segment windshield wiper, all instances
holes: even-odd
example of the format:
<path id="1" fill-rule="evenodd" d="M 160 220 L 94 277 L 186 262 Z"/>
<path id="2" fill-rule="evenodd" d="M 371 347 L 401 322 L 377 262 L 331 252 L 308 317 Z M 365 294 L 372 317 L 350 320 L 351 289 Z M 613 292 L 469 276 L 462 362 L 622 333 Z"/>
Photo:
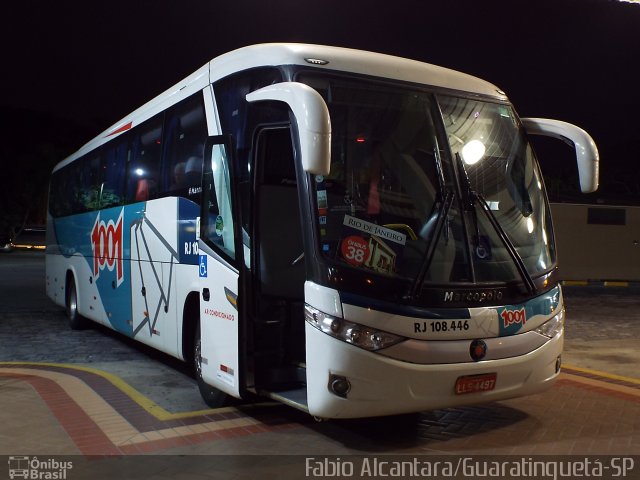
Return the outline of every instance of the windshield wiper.
<path id="1" fill-rule="evenodd" d="M 438 212 L 434 219 L 432 214 L 422 230 L 420 236 L 426 239 L 430 238 L 417 275 L 409 291 L 409 298 L 415 298 L 421 289 L 428 270 L 432 262 L 440 236 L 448 220 L 448 213 L 453 202 L 454 195 L 450 188 L 446 188 L 443 166 L 439 148 L 437 142 L 433 149 L 433 153 L 435 160 L 438 182 L 438 201 L 439 205 Z"/>
<path id="2" fill-rule="evenodd" d="M 411 287 L 409 294 L 409 298 L 415 298 L 422 287 L 425 277 L 434 257 L 437 245 L 445 226 L 448 221 L 448 213 L 452 205 L 454 196 L 450 188 L 444 191 L 444 196 L 440 204 L 437 215 L 435 218 L 435 226 L 430 228 L 428 224 L 432 222 L 433 216 L 427 223 L 427 229 L 433 231 L 421 263 L 420 269 Z"/>
<path id="3" fill-rule="evenodd" d="M 513 244 L 491 210 L 488 204 L 482 195 L 474 192 L 476 197 L 479 201 L 484 212 L 494 229 L 498 234 L 508 252 L 512 258 L 522 278 L 529 293 L 534 294 L 536 293 L 536 286 L 523 261 Z"/>
<path id="4" fill-rule="evenodd" d="M 534 282 L 518 252 L 501 225 L 491 210 L 488 204 L 482 195 L 472 189 L 470 181 L 459 153 L 455 153 L 460 173 L 460 178 L 463 184 L 463 200 L 465 209 L 469 209 L 473 212 L 475 225 L 476 234 L 474 240 L 477 244 L 479 240 L 479 229 L 476 211 L 476 203 L 480 204 L 482 210 L 502 242 L 513 261 L 529 293 L 535 294 L 537 290 Z"/>

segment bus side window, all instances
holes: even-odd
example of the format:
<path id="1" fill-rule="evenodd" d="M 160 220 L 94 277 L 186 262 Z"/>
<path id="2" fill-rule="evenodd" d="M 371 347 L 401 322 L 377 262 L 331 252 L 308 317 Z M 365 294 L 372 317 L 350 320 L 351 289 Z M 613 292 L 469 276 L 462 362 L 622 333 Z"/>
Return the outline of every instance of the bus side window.
<path id="1" fill-rule="evenodd" d="M 73 186 L 73 196 L 72 213 L 83 213 L 89 211 L 95 210 L 99 208 L 99 199 L 101 183 L 100 160 L 100 151 L 97 150 L 78 160 L 79 167 L 75 172 Z"/>
<path id="2" fill-rule="evenodd" d="M 67 166 L 53 173 L 51 180 L 50 193 L 50 210 L 53 217 L 61 217 L 69 215 L 72 213 L 72 196 L 73 192 L 71 170 L 70 166 Z"/>
<path id="3" fill-rule="evenodd" d="M 200 193 L 204 148 L 204 143 L 207 137 L 207 130 L 202 93 L 199 92 L 171 108 L 165 117 L 164 150 L 163 194 L 188 198 L 197 203 L 200 202 Z"/>
<path id="4" fill-rule="evenodd" d="M 227 256 L 235 260 L 234 228 L 231 198 L 231 188 L 227 154 L 225 145 L 214 145 L 210 156 L 211 168 L 204 178 L 208 186 L 205 190 L 205 197 L 203 201 L 208 203 L 208 214 L 204 220 L 205 226 L 203 233 L 203 239 L 210 245 L 219 249 Z"/>
<path id="5" fill-rule="evenodd" d="M 127 145 L 126 140 L 118 139 L 109 144 L 102 158 L 102 170 L 104 175 L 101 192 L 100 208 L 108 208 L 122 205 L 124 197 L 124 186 Z"/>
<path id="6" fill-rule="evenodd" d="M 159 114 L 133 130 L 127 176 L 128 180 L 127 197 L 128 202 L 136 202 L 149 200 L 157 197 L 159 192 L 159 176 L 161 156 L 162 132 L 162 115 Z"/>

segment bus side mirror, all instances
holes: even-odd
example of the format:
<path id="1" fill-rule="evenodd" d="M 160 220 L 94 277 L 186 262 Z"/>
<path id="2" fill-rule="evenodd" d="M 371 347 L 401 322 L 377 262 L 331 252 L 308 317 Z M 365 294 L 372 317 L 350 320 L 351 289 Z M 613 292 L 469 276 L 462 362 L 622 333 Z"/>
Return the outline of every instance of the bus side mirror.
<path id="1" fill-rule="evenodd" d="M 556 138 L 564 141 L 574 147 L 576 154 L 578 166 L 580 186 L 583 193 L 590 193 L 597 190 L 599 183 L 599 154 L 595 143 L 590 135 L 582 129 L 572 124 L 556 120 L 537 118 L 523 118 L 521 121 L 527 133 L 533 135 L 541 135 Z"/>
<path id="2" fill-rule="evenodd" d="M 247 94 L 246 98 L 248 102 L 264 101 L 268 100 L 284 102 L 289 106 L 296 120 L 297 128 L 300 138 L 302 167 L 308 173 L 328 176 L 330 169 L 331 123 L 327 106 L 320 94 L 309 86 L 296 82 L 283 82 L 267 86 Z"/>

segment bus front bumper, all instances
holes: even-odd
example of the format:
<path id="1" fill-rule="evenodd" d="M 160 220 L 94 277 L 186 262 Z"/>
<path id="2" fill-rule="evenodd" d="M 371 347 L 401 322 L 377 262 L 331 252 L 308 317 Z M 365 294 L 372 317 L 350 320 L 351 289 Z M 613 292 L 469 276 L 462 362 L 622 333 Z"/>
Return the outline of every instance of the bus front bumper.
<path id="1" fill-rule="evenodd" d="M 320 418 L 353 418 L 389 415 L 489 402 L 538 393 L 550 387 L 559 374 L 559 361 L 563 346 L 563 331 L 550 339 L 540 347 L 524 355 L 508 358 L 475 362 L 421 365 L 397 360 L 344 343 L 318 330 L 306 323 L 307 361 L 307 393 L 309 413 Z M 495 374 L 495 384 L 491 390 L 457 394 L 455 386 L 459 377 L 485 374 Z M 335 379 L 347 380 L 349 390 L 342 396 L 333 392 L 331 386 Z"/>

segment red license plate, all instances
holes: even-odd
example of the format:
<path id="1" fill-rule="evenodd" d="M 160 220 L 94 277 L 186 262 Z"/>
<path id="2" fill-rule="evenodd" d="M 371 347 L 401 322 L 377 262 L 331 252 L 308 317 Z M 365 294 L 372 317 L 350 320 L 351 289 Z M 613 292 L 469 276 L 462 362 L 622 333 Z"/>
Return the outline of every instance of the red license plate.
<path id="1" fill-rule="evenodd" d="M 485 391 L 490 391 L 494 389 L 496 384 L 497 374 L 495 373 L 491 373 L 487 374 L 473 375 L 460 377 L 456 380 L 455 387 L 455 393 L 458 395 L 467 394 Z"/>

